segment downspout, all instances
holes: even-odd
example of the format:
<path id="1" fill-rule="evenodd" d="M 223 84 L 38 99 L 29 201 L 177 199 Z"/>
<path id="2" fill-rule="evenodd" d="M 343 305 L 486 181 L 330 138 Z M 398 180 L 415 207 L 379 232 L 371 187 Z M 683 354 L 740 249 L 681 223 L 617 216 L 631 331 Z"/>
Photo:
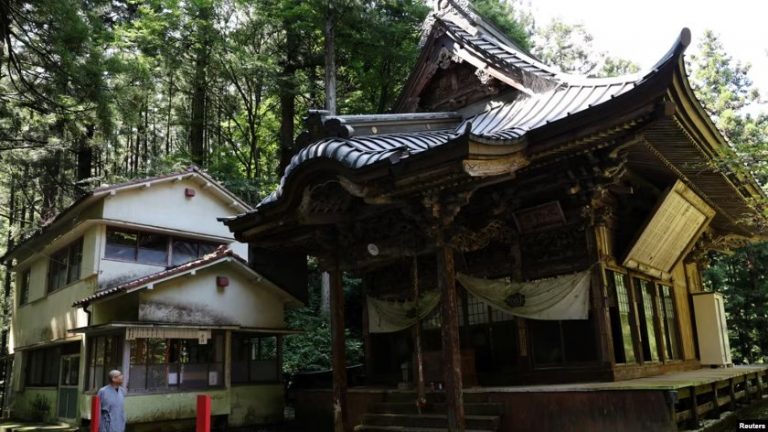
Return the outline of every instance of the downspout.
<path id="1" fill-rule="evenodd" d="M 86 313 L 87 317 L 87 325 L 85 326 L 90 327 L 91 325 L 91 313 L 93 312 L 87 309 L 90 307 L 90 303 L 84 303 L 84 304 L 82 307 L 83 311 Z"/>

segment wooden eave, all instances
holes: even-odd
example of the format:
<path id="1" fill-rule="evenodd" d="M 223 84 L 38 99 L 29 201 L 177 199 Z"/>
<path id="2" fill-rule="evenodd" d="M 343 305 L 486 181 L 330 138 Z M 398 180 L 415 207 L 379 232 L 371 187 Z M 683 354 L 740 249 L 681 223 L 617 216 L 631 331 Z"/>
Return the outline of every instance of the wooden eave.
<path id="1" fill-rule="evenodd" d="M 684 181 L 711 206 L 718 211 L 712 225 L 720 232 L 736 234 L 747 237 L 755 237 L 763 235 L 758 228 L 748 222 L 760 217 L 758 213 L 751 205 L 749 201 L 766 199 L 765 195 L 754 179 L 737 171 L 725 172 L 713 166 L 713 162 L 724 156 L 729 144 L 718 130 L 695 97 L 686 77 L 684 62 L 680 58 L 671 83 L 665 97 L 674 105 L 674 114 L 666 118 L 656 121 L 643 132 L 644 146 L 655 156 L 655 160 Z"/>
<path id="2" fill-rule="evenodd" d="M 443 183 L 455 181 L 454 175 L 462 175 L 464 171 L 462 163 L 469 153 L 469 143 L 467 135 L 461 135 L 456 139 L 431 150 L 416 154 L 395 163 L 385 160 L 357 169 L 352 169 L 335 160 L 324 158 L 313 159 L 299 166 L 286 177 L 281 198 L 259 206 L 255 211 L 224 221 L 239 241 L 257 243 L 260 236 L 277 237 L 281 232 L 292 231 L 292 227 L 300 224 L 295 211 L 299 204 L 305 187 L 319 182 L 343 178 L 347 181 L 371 191 L 371 199 L 381 199 L 382 205 L 393 199 L 401 198 L 431 189 L 440 188 Z"/>
<path id="3" fill-rule="evenodd" d="M 467 62 L 489 76 L 494 78 L 508 86 L 529 95 L 558 85 L 554 77 L 547 79 L 520 68 L 516 68 L 507 64 L 502 60 L 454 34 L 447 23 L 437 19 L 430 32 L 415 66 L 402 90 L 392 112 L 402 112 L 406 110 L 410 99 L 418 97 L 428 84 L 438 68 L 436 61 L 441 49 L 446 48 L 444 38 L 450 39 L 451 47 L 451 54 L 461 61 Z M 533 87 L 528 83 L 537 83 Z"/>

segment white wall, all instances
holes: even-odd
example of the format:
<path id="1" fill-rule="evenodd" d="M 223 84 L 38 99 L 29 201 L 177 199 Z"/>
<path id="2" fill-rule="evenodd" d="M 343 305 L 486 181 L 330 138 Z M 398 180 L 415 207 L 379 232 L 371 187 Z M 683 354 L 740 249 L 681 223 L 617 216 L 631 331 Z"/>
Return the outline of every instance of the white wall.
<path id="1" fill-rule="evenodd" d="M 240 212 L 236 208 L 228 206 L 210 192 L 191 179 L 185 179 L 181 181 L 167 181 L 153 185 L 148 188 L 142 187 L 118 192 L 115 196 L 105 198 L 103 217 L 107 219 L 123 220 L 143 224 L 201 233 L 223 237 L 232 238 L 231 234 L 226 226 L 219 222 L 216 218 L 232 216 Z M 196 195 L 190 198 L 185 197 L 185 188 L 195 189 Z"/>
<path id="2" fill-rule="evenodd" d="M 284 328 L 284 305 L 275 293 L 260 284 L 245 277 L 238 271 L 233 271 L 233 264 L 222 263 L 202 270 L 195 275 L 182 276 L 168 282 L 156 285 L 154 289 L 141 291 L 139 303 L 139 321 L 221 325 L 238 325 L 247 327 Z M 216 287 L 216 276 L 225 276 L 229 278 L 229 286 L 222 288 Z"/>
<path id="3" fill-rule="evenodd" d="M 19 293 L 16 289 L 14 301 L 15 308 L 12 319 L 12 347 L 20 347 L 50 341 L 68 339 L 77 340 L 79 335 L 68 334 L 67 330 L 87 325 L 87 315 L 80 309 L 71 308 L 72 303 L 93 293 L 96 286 L 96 252 L 100 241 L 98 226 L 87 228 L 83 235 L 83 257 L 81 265 L 80 280 L 52 293 L 47 294 L 47 273 L 51 254 L 72 242 L 67 238 L 57 241 L 36 257 L 29 266 L 16 268 L 15 280 L 19 281 L 23 270 L 30 269 L 30 282 L 28 302 L 24 305 L 19 305 Z"/>

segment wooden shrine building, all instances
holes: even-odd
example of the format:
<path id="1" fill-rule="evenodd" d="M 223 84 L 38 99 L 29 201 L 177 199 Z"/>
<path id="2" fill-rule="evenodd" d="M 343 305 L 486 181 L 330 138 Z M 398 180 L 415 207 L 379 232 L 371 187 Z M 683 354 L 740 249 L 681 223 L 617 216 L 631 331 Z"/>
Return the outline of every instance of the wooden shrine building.
<path id="1" fill-rule="evenodd" d="M 763 195 L 753 178 L 715 167 L 728 145 L 695 97 L 686 76 L 683 54 L 692 39 L 687 28 L 651 70 L 635 75 L 603 79 L 566 75 L 536 60 L 460 1 L 440 1 L 428 20 L 422 52 L 392 115 L 333 115 L 321 111 L 310 113 L 300 149 L 285 171 L 279 188 L 253 211 L 225 221 L 238 240 L 251 243 L 255 256 L 316 257 L 331 276 L 334 381 L 333 410 L 336 431 L 350 430 L 376 402 L 387 402 L 381 392 L 348 390 L 343 339 L 344 307 L 340 273 L 349 272 L 362 278 L 367 299 L 364 319 L 366 383 L 392 389 L 404 380 L 416 389 L 404 398 L 426 412 L 430 403 L 441 404 L 449 430 L 462 430 L 473 421 L 478 392 L 494 393 L 486 398 L 503 404 L 498 430 L 591 430 L 625 424 L 622 430 L 670 430 L 757 394 L 762 395 L 763 370 L 731 368 L 726 378 L 652 387 L 663 392 L 630 392 L 616 383 L 636 382 L 670 372 L 693 373 L 710 364 L 725 367 L 730 363 L 721 297 L 703 292 L 700 270 L 706 252 L 747 244 L 760 236 L 758 214 L 749 203 Z M 563 387 L 549 388 L 549 399 L 533 392 L 531 384 L 606 383 L 563 397 Z M 558 409 L 572 424 L 545 418 Z M 525 386 L 530 393 L 514 396 L 515 386 Z M 382 427 L 361 425 L 358 430 L 388 430 Z M 713 313 L 693 303 L 714 304 Z M 568 412 L 571 402 L 582 414 Z M 616 390 L 608 396 L 600 388 Z"/>

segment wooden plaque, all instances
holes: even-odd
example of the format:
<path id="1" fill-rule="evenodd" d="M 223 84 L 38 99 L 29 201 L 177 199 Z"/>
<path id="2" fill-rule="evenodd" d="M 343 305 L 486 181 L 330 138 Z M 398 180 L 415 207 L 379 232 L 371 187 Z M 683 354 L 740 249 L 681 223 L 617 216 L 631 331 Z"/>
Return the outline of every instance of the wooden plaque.
<path id="1" fill-rule="evenodd" d="M 541 205 L 517 211 L 514 214 L 515 221 L 520 232 L 532 232 L 563 225 L 566 221 L 565 216 L 558 201 L 553 201 Z"/>

